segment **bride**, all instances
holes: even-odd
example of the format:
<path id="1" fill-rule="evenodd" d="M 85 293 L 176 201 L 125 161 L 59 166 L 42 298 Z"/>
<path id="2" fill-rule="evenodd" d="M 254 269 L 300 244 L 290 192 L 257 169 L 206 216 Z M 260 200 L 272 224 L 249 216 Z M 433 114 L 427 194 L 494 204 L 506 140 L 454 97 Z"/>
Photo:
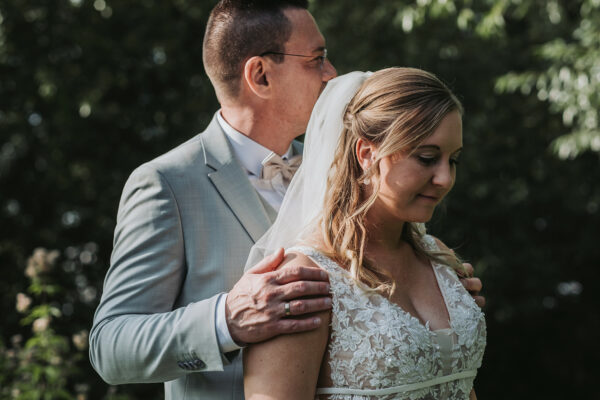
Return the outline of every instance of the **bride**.
<path id="1" fill-rule="evenodd" d="M 474 399 L 473 382 L 483 357 L 486 333 L 484 315 L 456 277 L 464 272 L 455 254 L 434 238 L 426 234 L 422 224 L 430 219 L 436 206 L 452 188 L 462 144 L 462 105 L 445 85 L 432 74 L 412 68 L 390 68 L 373 73 L 354 72 L 331 80 L 317 102 L 307 129 L 303 163 L 291 184 L 275 224 L 255 246 L 249 261 L 283 247 L 288 249 L 283 268 L 298 266 L 317 266 L 329 273 L 333 310 L 312 316 L 327 321 L 314 331 L 278 337 L 269 341 L 249 346 L 244 352 L 244 383 L 246 399 Z"/>

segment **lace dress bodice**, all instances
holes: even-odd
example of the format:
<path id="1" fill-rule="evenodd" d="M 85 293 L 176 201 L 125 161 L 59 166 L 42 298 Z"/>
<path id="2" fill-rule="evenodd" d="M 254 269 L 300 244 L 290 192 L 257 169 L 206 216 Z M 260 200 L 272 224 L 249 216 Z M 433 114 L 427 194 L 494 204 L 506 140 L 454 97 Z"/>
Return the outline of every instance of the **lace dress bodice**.
<path id="1" fill-rule="evenodd" d="M 303 253 L 328 272 L 331 286 L 332 300 L 331 332 L 326 357 L 331 373 L 332 388 L 318 388 L 317 393 L 320 399 L 347 400 L 371 400 L 406 399 L 413 400 L 468 399 L 477 369 L 481 364 L 486 342 L 486 329 L 484 315 L 459 281 L 454 271 L 445 265 L 433 264 L 433 269 L 450 317 L 450 329 L 433 331 L 399 306 L 377 293 L 365 291 L 355 284 L 349 273 L 332 260 L 311 247 L 295 247 L 287 250 Z M 426 235 L 424 239 L 427 245 L 437 249 L 434 239 Z"/>

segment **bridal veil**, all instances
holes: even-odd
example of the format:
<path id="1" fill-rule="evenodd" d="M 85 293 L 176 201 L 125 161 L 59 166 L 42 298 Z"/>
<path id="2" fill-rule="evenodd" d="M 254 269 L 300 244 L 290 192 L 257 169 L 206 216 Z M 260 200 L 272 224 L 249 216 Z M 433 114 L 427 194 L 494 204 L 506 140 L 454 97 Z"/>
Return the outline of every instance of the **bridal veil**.
<path id="1" fill-rule="evenodd" d="M 363 83 L 372 74 L 368 72 L 352 72 L 330 80 L 316 103 L 310 118 L 305 136 L 302 165 L 296 173 L 288 188 L 276 220 L 272 226 L 253 246 L 246 264 L 246 270 L 255 265 L 266 256 L 271 254 L 281 247 L 286 248 L 290 247 L 304 239 L 307 234 L 311 232 L 322 211 L 328 178 L 336 149 L 343 126 L 343 115 L 348 104 Z"/>

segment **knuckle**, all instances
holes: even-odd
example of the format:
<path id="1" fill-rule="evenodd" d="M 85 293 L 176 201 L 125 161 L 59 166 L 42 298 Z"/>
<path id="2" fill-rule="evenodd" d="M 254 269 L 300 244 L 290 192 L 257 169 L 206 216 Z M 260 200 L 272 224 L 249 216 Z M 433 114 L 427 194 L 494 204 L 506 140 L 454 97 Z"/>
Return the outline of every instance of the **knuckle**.
<path id="1" fill-rule="evenodd" d="M 299 279 L 302 275 L 302 268 L 299 266 L 294 266 L 290 268 L 289 269 L 289 274 L 290 278 L 297 279 Z"/>
<path id="2" fill-rule="evenodd" d="M 272 278 L 272 282 L 280 283 L 281 281 L 285 280 L 285 278 L 287 274 L 287 268 L 283 268 L 273 272 Z"/>
<path id="3" fill-rule="evenodd" d="M 268 308 L 268 303 L 265 301 L 257 301 L 254 308 L 256 312 L 260 314 L 264 314 Z"/>
<path id="4" fill-rule="evenodd" d="M 295 313 L 302 314 L 306 312 L 307 308 L 306 303 L 305 303 L 301 301 L 296 301 L 292 303 L 291 304 L 291 305 L 294 309 Z"/>
<path id="5" fill-rule="evenodd" d="M 293 331 L 297 331 L 299 328 L 299 321 L 297 320 L 289 320 L 288 325 L 288 331 L 293 332 Z"/>
<path id="6" fill-rule="evenodd" d="M 260 314 L 256 316 L 255 321 L 257 327 L 263 326 L 270 323 L 272 321 L 269 317 L 269 311 L 267 310 L 263 310 Z"/>
<path id="7" fill-rule="evenodd" d="M 297 291 L 301 294 L 302 294 L 306 293 L 308 289 L 308 285 L 304 282 L 298 282 L 297 285 Z"/>
<path id="8" fill-rule="evenodd" d="M 259 311 L 260 315 L 259 317 L 262 321 L 262 323 L 264 323 L 271 320 L 273 316 L 274 312 L 272 308 L 266 303 L 265 303 L 263 308 Z"/>
<path id="9" fill-rule="evenodd" d="M 266 291 L 265 291 L 263 296 L 265 302 L 270 303 L 276 299 L 277 295 L 277 293 L 273 290 L 268 290 Z"/>
<path id="10" fill-rule="evenodd" d="M 265 287 L 271 284 L 275 278 L 275 275 L 272 273 L 266 273 L 262 275 L 261 275 L 259 279 L 259 284 L 263 287 Z"/>

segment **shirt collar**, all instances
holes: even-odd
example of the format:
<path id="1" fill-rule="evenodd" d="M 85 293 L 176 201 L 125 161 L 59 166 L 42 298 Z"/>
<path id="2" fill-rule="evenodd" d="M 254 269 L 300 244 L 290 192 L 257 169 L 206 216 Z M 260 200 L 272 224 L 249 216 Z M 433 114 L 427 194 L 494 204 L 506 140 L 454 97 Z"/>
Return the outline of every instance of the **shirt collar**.
<path id="1" fill-rule="evenodd" d="M 247 136 L 236 130 L 228 124 L 222 116 L 220 109 L 217 113 L 217 120 L 225 133 L 233 149 L 235 156 L 240 162 L 243 168 L 255 176 L 260 177 L 262 170 L 262 162 L 274 152 L 251 139 Z M 293 153 L 291 144 L 289 148 L 282 158 L 289 159 Z"/>

